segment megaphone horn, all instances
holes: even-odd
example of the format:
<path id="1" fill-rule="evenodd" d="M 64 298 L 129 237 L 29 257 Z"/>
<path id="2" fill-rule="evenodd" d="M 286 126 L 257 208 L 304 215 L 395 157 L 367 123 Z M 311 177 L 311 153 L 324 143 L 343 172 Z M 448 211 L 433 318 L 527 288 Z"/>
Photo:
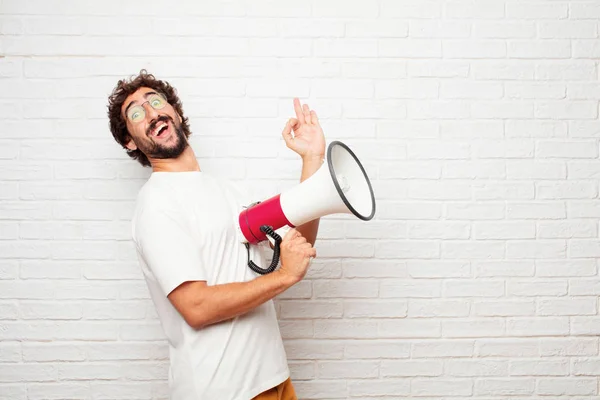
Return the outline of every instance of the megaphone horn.
<path id="1" fill-rule="evenodd" d="M 343 213 L 355 215 L 359 219 L 366 221 L 371 220 L 375 213 L 376 206 L 374 194 L 370 181 L 362 165 L 356 156 L 347 145 L 339 141 L 334 141 L 327 147 L 326 162 L 312 176 L 290 189 L 264 201 L 252 204 L 239 214 L 239 228 L 247 244 L 256 244 L 266 239 L 268 235 L 276 241 L 276 255 L 278 255 L 278 242 L 282 240 L 274 231 L 286 225 L 291 227 L 295 227 L 326 215 Z M 249 264 L 252 269 L 259 273 L 271 272 L 278 263 L 278 257 L 274 257 L 270 268 L 263 270 L 256 266 Z"/>

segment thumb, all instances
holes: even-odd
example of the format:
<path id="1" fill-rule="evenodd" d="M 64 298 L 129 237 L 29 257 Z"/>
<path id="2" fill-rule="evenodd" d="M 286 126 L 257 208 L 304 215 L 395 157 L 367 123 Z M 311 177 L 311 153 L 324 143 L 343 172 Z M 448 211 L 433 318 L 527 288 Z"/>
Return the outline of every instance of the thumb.
<path id="1" fill-rule="evenodd" d="M 299 233 L 295 228 L 292 228 L 288 230 L 284 236 L 283 241 L 288 241 L 293 239 L 297 237 Z"/>

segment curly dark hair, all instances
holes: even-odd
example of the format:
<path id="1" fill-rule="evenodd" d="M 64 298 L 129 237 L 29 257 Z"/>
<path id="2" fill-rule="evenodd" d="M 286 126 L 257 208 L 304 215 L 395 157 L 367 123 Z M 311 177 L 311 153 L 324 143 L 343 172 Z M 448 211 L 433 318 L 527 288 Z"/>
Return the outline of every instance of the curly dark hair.
<path id="1" fill-rule="evenodd" d="M 144 166 L 151 166 L 147 157 L 140 149 L 132 150 L 127 149 L 126 145 L 132 138 L 127 128 L 125 120 L 122 115 L 121 108 L 126 98 L 137 91 L 140 87 L 147 87 L 155 90 L 164 95 L 168 102 L 182 118 L 181 127 L 187 138 L 191 133 L 188 119 L 184 116 L 181 102 L 177 95 L 176 90 L 166 81 L 157 80 L 153 75 L 142 69 L 138 75 L 127 80 L 123 79 L 119 81 L 108 99 L 108 111 L 109 123 L 111 132 L 114 138 L 123 148 L 127 150 L 127 154 Z"/>

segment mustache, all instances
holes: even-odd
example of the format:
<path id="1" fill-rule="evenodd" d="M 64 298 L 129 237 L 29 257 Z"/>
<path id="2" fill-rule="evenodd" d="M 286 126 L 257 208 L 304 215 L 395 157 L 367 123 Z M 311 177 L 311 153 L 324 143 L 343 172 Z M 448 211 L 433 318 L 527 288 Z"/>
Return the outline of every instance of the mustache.
<path id="1" fill-rule="evenodd" d="M 173 119 L 169 116 L 165 115 L 161 115 L 150 124 L 146 132 L 147 136 L 151 133 L 160 122 L 172 122 L 174 126 L 175 125 Z"/>

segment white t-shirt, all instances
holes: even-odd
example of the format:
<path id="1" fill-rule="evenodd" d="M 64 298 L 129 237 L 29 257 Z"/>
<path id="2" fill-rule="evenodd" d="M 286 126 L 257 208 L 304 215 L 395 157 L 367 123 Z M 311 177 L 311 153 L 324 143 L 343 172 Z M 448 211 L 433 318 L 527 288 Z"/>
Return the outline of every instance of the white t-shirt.
<path id="1" fill-rule="evenodd" d="M 183 282 L 201 280 L 210 285 L 249 281 L 258 277 L 247 265 L 247 251 L 237 232 L 237 218 L 243 207 L 250 204 L 249 198 L 233 185 L 201 172 L 154 172 L 139 193 L 132 223 L 132 232 L 142 270 L 170 347 L 170 361 L 169 382 L 172 400 L 247 400 L 285 381 L 290 375 L 273 303 L 269 301 L 244 315 L 197 330 L 191 328 L 168 300 L 167 295 Z M 264 256 L 255 246 L 251 246 L 251 260 L 266 268 Z"/>

